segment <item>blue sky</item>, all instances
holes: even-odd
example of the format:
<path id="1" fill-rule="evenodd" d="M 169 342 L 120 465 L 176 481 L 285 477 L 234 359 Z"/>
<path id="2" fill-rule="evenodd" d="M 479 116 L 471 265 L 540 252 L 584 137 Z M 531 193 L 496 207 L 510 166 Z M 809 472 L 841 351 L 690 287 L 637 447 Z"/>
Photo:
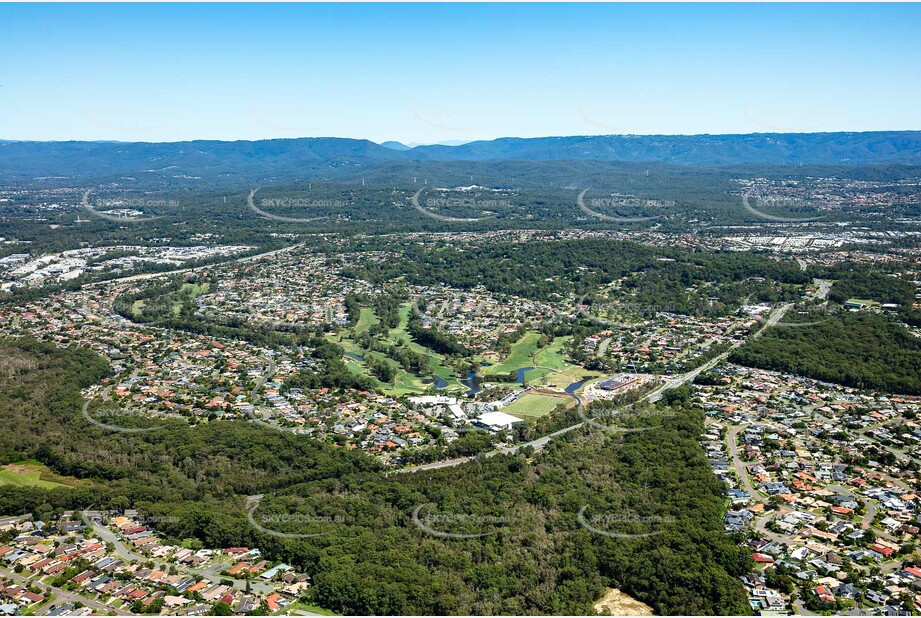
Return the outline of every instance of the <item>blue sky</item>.
<path id="1" fill-rule="evenodd" d="M 556 135 L 790 132 L 921 129 L 921 5 L 865 4 L 734 5 L 604 4 L 404 4 L 222 5 L 0 4 L 0 139 L 157 141 L 329 136 L 422 142 Z"/>

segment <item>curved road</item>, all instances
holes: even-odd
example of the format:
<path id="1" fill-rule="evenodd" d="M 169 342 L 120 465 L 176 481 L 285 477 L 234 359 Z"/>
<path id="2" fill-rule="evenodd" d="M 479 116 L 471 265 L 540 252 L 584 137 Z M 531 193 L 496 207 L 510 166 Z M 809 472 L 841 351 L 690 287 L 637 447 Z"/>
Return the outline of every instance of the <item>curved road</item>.
<path id="1" fill-rule="evenodd" d="M 79 602 L 86 606 L 103 614 L 115 613 L 117 615 L 123 615 L 132 616 L 137 615 L 125 610 L 119 610 L 95 600 L 57 587 L 44 584 L 38 581 L 31 580 L 19 574 L 0 568 L 0 574 L 4 577 L 18 582 L 27 586 L 37 586 L 42 589 L 46 596 L 50 593 L 55 594 L 54 602 L 56 605 L 60 601 L 75 603 Z M 44 604 L 41 610 L 45 610 Z"/>
<path id="2" fill-rule="evenodd" d="M 697 368 L 670 380 L 648 393 L 638 401 L 647 400 L 651 402 L 655 402 L 661 399 L 664 392 L 682 385 L 691 381 L 704 371 L 708 370 L 723 361 L 730 353 L 734 349 L 742 345 L 743 341 L 739 341 L 734 343 L 730 349 Z M 511 454 L 526 446 L 531 446 L 536 450 L 542 450 L 553 438 L 583 426 L 583 421 L 534 440 L 511 447 L 497 449 L 480 456 L 491 457 L 499 453 Z M 390 473 L 402 473 L 437 469 L 456 466 L 471 461 L 474 457 L 463 457 L 393 471 Z M 768 328 L 776 324 L 790 308 L 793 304 L 786 304 L 776 308 L 767 321 L 751 338 L 757 338 Z M 579 395 L 572 393 L 581 416 L 583 401 Z"/>

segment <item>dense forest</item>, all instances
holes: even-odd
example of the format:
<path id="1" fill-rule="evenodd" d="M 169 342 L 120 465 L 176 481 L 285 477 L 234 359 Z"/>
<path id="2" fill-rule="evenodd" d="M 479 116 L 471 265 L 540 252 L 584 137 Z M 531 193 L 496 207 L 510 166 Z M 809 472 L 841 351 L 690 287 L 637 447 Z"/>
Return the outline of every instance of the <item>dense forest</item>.
<path id="1" fill-rule="evenodd" d="M 736 577 L 750 569 L 750 556 L 721 530 L 722 487 L 712 474 L 697 441 L 704 420 L 701 411 L 675 406 L 672 415 L 633 418 L 631 424 L 656 423 L 650 431 L 622 433 L 582 430 L 552 442 L 545 451 L 495 457 L 429 473 L 382 475 L 370 458 L 305 438 L 238 421 L 204 423 L 192 428 L 181 422 L 166 422 L 154 431 L 130 434 L 109 432 L 89 424 L 82 416 L 79 388 L 104 378 L 106 364 L 80 348 L 57 349 L 43 342 L 3 341 L 0 380 L 0 412 L 8 422 L 0 426 L 4 462 L 36 457 L 56 472 L 86 479 L 81 487 L 50 490 L 0 485 L 0 514 L 32 512 L 40 515 L 75 507 L 137 508 L 160 519 L 163 534 L 218 546 L 251 545 L 308 571 L 314 579 L 313 601 L 342 613 L 386 614 L 588 613 L 607 585 L 617 587 L 667 614 L 748 614 L 744 592 Z M 293 534 L 324 533 L 312 538 L 287 539 L 257 530 L 247 520 L 246 495 L 266 494 L 252 514 L 272 529 Z M 413 522 L 424 521 L 429 529 L 476 537 L 453 538 L 436 535 Z M 614 538 L 590 530 L 594 529 L 638 536 Z"/>
<path id="2" fill-rule="evenodd" d="M 895 393 L 921 394 L 921 340 L 913 336 L 903 327 L 878 314 L 841 312 L 817 317 L 803 316 L 799 321 L 805 326 L 796 326 L 797 316 L 788 316 L 785 320 L 795 325 L 770 328 L 759 338 L 750 340 L 731 354 L 730 361 L 746 365 L 771 370 L 782 371 L 857 388 L 882 390 Z"/>
<path id="3" fill-rule="evenodd" d="M 842 304 L 851 299 L 869 300 L 885 304 L 892 303 L 907 307 L 914 303 L 915 284 L 908 280 L 877 268 L 864 265 L 856 265 L 846 264 L 830 270 L 826 275 L 836 280 L 828 295 L 829 300 Z"/>
<path id="4" fill-rule="evenodd" d="M 628 303 L 671 308 L 674 312 L 694 314 L 715 312 L 725 314 L 738 308 L 741 299 L 751 293 L 754 300 L 774 301 L 787 298 L 788 292 L 778 291 L 778 284 L 806 284 L 810 279 L 793 260 L 782 261 L 754 253 L 697 253 L 665 248 L 656 248 L 625 241 L 590 239 L 527 243 L 503 243 L 457 249 L 411 246 L 399 247 L 400 259 L 345 268 L 342 275 L 381 283 L 401 277 L 412 283 L 425 284 L 436 281 L 464 289 L 482 286 L 495 293 L 515 295 L 542 301 L 560 300 L 568 294 L 577 296 L 591 292 L 615 280 L 629 276 L 622 300 Z"/>
<path id="5" fill-rule="evenodd" d="M 83 415 L 80 388 L 99 382 L 109 372 L 105 361 L 78 346 L 61 349 L 46 343 L 22 339 L 0 342 L 0 414 L 5 421 L 0 428 L 2 464 L 24 459 L 37 459 L 60 474 L 101 481 L 91 489 L 67 500 L 69 504 L 81 497 L 101 504 L 120 495 L 132 500 L 193 500 L 256 493 L 321 477 L 336 476 L 353 467 L 357 470 L 376 470 L 374 461 L 358 453 L 338 451 L 328 444 L 246 422 L 203 423 L 192 428 L 185 420 L 150 420 L 123 414 L 118 423 L 126 427 L 159 427 L 155 430 L 135 433 L 114 433 L 91 424 Z M 94 403 L 87 412 L 93 418 L 103 416 L 106 404 Z M 6 499 L 0 501 L 6 512 L 17 504 Z M 0 486 L 0 496 L 18 489 Z"/>

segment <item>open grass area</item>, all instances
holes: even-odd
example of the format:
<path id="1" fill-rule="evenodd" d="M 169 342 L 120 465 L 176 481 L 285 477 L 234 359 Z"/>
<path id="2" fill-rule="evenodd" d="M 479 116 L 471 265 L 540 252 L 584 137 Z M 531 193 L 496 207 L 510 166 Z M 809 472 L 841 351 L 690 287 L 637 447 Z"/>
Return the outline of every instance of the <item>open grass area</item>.
<path id="1" fill-rule="evenodd" d="M 365 307 L 361 309 L 359 318 L 353 330 L 355 335 L 360 335 L 369 330 L 371 326 L 380 322 L 373 309 Z"/>
<path id="2" fill-rule="evenodd" d="M 540 387 L 545 387 L 562 390 L 571 384 L 590 376 L 597 376 L 599 372 L 587 370 L 583 367 L 578 365 L 569 365 L 561 371 L 557 372 L 547 372 L 544 376 L 529 380 L 529 385 Z"/>
<path id="3" fill-rule="evenodd" d="M 556 337 L 549 345 L 538 351 L 534 355 L 534 367 L 539 367 L 546 368 L 557 371 L 561 371 L 572 365 L 566 359 L 563 350 L 571 338 L 570 336 Z"/>
<path id="4" fill-rule="evenodd" d="M 400 322 L 396 328 L 390 330 L 388 338 L 391 342 L 396 343 L 402 341 L 410 350 L 427 357 L 431 372 L 450 384 L 444 390 L 446 391 L 466 388 L 457 383 L 457 377 L 454 372 L 446 363 L 444 356 L 432 350 L 413 341 L 406 329 L 412 306 L 412 302 L 407 302 L 399 310 Z M 419 391 L 423 391 L 429 386 L 422 383 L 423 376 L 413 376 L 408 373 L 410 382 L 416 380 L 419 386 Z"/>
<path id="5" fill-rule="evenodd" d="M 421 393 L 432 387 L 431 373 L 447 382 L 448 386 L 438 391 L 446 394 L 466 391 L 467 387 L 448 364 L 444 356 L 412 340 L 406 329 L 412 306 L 408 301 L 399 309 L 400 322 L 397 327 L 390 330 L 387 339 L 390 343 L 403 345 L 414 352 L 426 357 L 430 368 L 425 374 L 416 375 L 405 371 L 392 359 L 380 353 L 368 352 L 356 344 L 356 338 L 379 320 L 371 309 L 363 308 L 356 326 L 340 335 L 327 334 L 327 338 L 342 347 L 347 354 L 370 358 L 378 358 L 399 369 L 393 385 L 374 381 L 384 392 L 396 396 Z M 529 331 L 511 346 L 510 352 L 502 362 L 483 368 L 481 372 L 485 382 L 491 376 L 510 373 L 524 367 L 534 367 L 524 374 L 525 383 L 562 389 L 590 374 L 580 366 L 569 363 L 566 359 L 564 349 L 571 337 L 558 337 L 542 348 L 538 347 L 541 335 L 535 331 Z M 368 375 L 365 363 L 352 357 L 346 357 L 347 367 L 355 374 Z M 548 413 L 538 406 L 536 416 Z"/>
<path id="6" fill-rule="evenodd" d="M 205 283 L 201 284 L 191 283 L 187 283 L 183 284 L 181 290 L 184 292 L 190 292 L 193 299 L 199 296 L 208 292 L 210 288 L 210 283 Z"/>
<path id="7" fill-rule="evenodd" d="M 537 350 L 538 343 L 540 339 L 540 333 L 533 331 L 528 331 L 518 341 L 511 345 L 510 351 L 508 355 L 501 363 L 485 368 L 484 375 L 488 375 L 503 374 L 511 372 L 523 367 L 533 366 L 532 356 Z"/>
<path id="8" fill-rule="evenodd" d="M 526 393 L 520 397 L 515 401 L 502 409 L 503 412 L 526 419 L 529 418 L 539 418 L 551 413 L 555 408 L 561 404 L 566 404 L 569 399 L 559 396 L 530 393 Z"/>
<path id="9" fill-rule="evenodd" d="M 200 285 L 195 283 L 185 283 L 180 287 L 181 292 L 188 293 L 192 300 L 208 292 L 210 288 L 210 283 L 205 283 Z M 141 299 L 134 302 L 131 309 L 133 317 L 137 317 L 142 314 L 145 306 L 145 300 Z M 178 315 L 181 309 L 182 304 L 182 300 L 173 300 L 171 304 L 172 311 L 174 315 Z"/>
<path id="10" fill-rule="evenodd" d="M 327 335 L 328 339 L 341 346 L 347 354 L 354 354 L 360 356 L 364 356 L 362 347 L 361 348 L 351 340 L 345 337 L 339 337 L 331 335 Z"/>
<path id="11" fill-rule="evenodd" d="M 38 461 L 30 460 L 6 465 L 0 468 L 0 485 L 5 484 L 46 488 L 67 487 L 73 487 L 81 484 L 80 480 L 73 478 L 60 476 L 51 471 L 48 467 Z"/>
<path id="12" fill-rule="evenodd" d="M 365 362 L 346 356 L 347 367 L 353 374 L 370 376 L 381 390 L 393 396 L 423 393 L 432 386 L 431 374 L 435 374 L 449 384 L 439 392 L 456 392 L 467 389 L 458 380 L 453 370 L 446 364 L 443 356 L 413 341 L 406 329 L 407 324 L 412 307 L 411 303 L 405 303 L 400 310 L 400 324 L 389 332 L 388 341 L 394 344 L 401 343 L 413 351 L 427 358 L 430 370 L 427 374 L 417 375 L 404 371 L 396 361 L 381 353 L 365 351 L 355 343 L 354 338 L 365 332 L 374 324 L 380 321 L 370 308 L 362 308 L 359 319 L 355 326 L 341 336 L 328 334 L 327 339 L 341 346 L 346 353 L 363 357 L 383 360 L 398 370 L 397 376 L 392 385 L 381 382 L 368 374 Z"/>
<path id="13" fill-rule="evenodd" d="M 210 287 L 210 283 L 205 283 L 200 285 L 195 283 L 184 283 L 181 288 L 181 291 L 189 293 L 191 299 L 194 299 L 208 292 Z M 172 308 L 174 315 L 178 315 L 181 309 L 182 304 L 181 301 L 173 301 Z"/>

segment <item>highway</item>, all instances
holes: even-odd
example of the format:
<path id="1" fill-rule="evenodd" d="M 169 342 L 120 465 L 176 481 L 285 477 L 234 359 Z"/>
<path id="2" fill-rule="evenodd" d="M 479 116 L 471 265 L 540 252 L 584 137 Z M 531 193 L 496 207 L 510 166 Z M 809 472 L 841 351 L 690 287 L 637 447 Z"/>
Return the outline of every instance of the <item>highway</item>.
<path id="1" fill-rule="evenodd" d="M 542 437 L 510 447 L 502 447 L 477 456 L 471 456 L 452 459 L 395 470 L 389 473 L 391 474 L 424 471 L 453 467 L 475 460 L 479 457 L 488 458 L 500 454 L 513 454 L 525 447 L 530 446 L 536 451 L 542 450 L 554 438 L 580 427 L 585 423 L 581 422 L 554 432 Z M 580 397 L 574 394 L 572 395 L 577 402 L 577 408 L 581 414 L 583 403 Z"/>
<path id="2" fill-rule="evenodd" d="M 665 391 L 678 387 L 693 380 L 700 374 L 713 368 L 727 358 L 733 350 L 741 346 L 745 341 L 736 341 L 731 345 L 730 349 L 698 367 L 682 375 L 668 380 L 661 386 L 651 392 L 644 398 L 651 402 L 659 401 Z M 774 310 L 763 326 L 751 336 L 751 340 L 760 337 L 766 329 L 777 324 L 792 306 L 792 304 L 786 304 Z"/>
<path id="3" fill-rule="evenodd" d="M 195 272 L 211 268 L 214 268 L 236 262 L 244 262 L 253 261 L 291 251 L 304 245 L 300 243 L 275 250 L 253 255 L 234 258 L 211 264 L 201 266 L 186 268 L 181 268 L 168 271 L 153 273 L 146 273 L 111 279 L 92 282 L 83 285 L 81 288 L 86 289 L 113 284 L 125 283 L 150 279 L 191 272 Z"/>

